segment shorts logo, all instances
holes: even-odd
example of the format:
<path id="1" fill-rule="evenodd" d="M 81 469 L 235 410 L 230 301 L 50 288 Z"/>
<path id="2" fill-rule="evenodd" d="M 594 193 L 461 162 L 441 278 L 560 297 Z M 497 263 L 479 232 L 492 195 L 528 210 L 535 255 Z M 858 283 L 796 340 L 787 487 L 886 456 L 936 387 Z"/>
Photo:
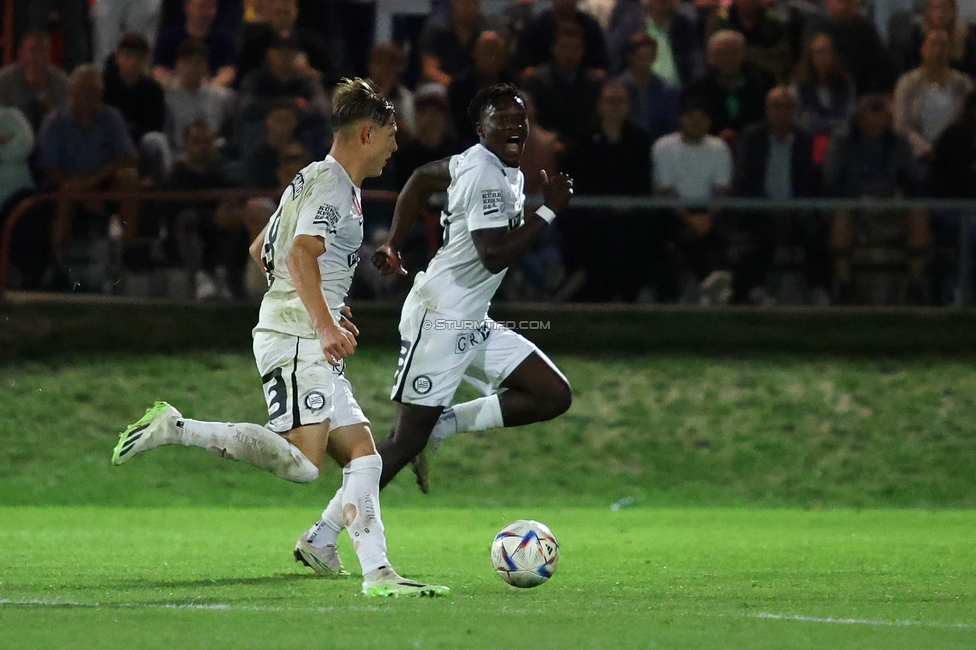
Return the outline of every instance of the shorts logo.
<path id="1" fill-rule="evenodd" d="M 482 201 L 482 207 L 483 215 L 486 216 L 499 213 L 503 202 L 503 195 L 501 190 L 487 189 L 482 191 L 481 195 Z"/>
<path id="2" fill-rule="evenodd" d="M 476 347 L 488 339 L 491 333 L 490 329 L 487 325 L 483 325 L 476 330 L 458 335 L 456 342 L 455 354 L 463 354 L 469 350 Z"/>
<path id="3" fill-rule="evenodd" d="M 322 409 L 325 405 L 325 397 L 321 392 L 313 391 L 305 396 L 304 402 L 307 409 L 315 411 Z"/>
<path id="4" fill-rule="evenodd" d="M 340 218 L 340 214 L 336 207 L 329 204 L 323 204 L 318 209 L 313 221 L 313 225 L 326 225 L 328 233 L 335 234 L 337 224 Z"/>
<path id="5" fill-rule="evenodd" d="M 293 196 L 293 200 L 299 196 L 303 190 L 305 181 L 303 174 L 300 172 L 296 174 L 293 180 L 290 184 L 292 191 Z"/>
<path id="6" fill-rule="evenodd" d="M 413 387 L 414 391 L 421 395 L 429 393 L 432 388 L 432 382 L 430 378 L 424 374 L 415 378 L 413 382 Z"/>

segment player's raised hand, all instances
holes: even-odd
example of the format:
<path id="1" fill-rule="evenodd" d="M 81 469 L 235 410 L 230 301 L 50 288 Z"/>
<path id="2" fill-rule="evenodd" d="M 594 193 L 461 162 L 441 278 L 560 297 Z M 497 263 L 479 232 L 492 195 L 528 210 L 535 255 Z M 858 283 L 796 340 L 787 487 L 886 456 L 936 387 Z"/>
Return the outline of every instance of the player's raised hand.
<path id="1" fill-rule="evenodd" d="M 542 191 L 545 205 L 557 213 L 565 209 L 568 205 L 573 193 L 573 181 L 566 173 L 557 173 L 551 180 L 545 170 L 541 170 L 542 186 Z"/>
<path id="2" fill-rule="evenodd" d="M 352 315 L 351 309 L 348 305 L 344 305 L 340 313 L 339 325 L 352 333 L 354 337 L 357 337 L 361 334 L 355 324 L 351 321 Z"/>
<path id="3" fill-rule="evenodd" d="M 402 275 L 407 275 L 407 271 L 403 268 L 400 254 L 389 245 L 385 244 L 377 249 L 371 260 L 374 266 L 381 271 L 381 275 L 386 276 L 395 273 Z"/>
<path id="4" fill-rule="evenodd" d="M 358 344 L 355 336 L 351 331 L 340 325 L 333 324 L 319 330 L 318 335 L 323 353 L 327 361 L 333 365 L 338 365 L 343 358 L 353 354 Z"/>

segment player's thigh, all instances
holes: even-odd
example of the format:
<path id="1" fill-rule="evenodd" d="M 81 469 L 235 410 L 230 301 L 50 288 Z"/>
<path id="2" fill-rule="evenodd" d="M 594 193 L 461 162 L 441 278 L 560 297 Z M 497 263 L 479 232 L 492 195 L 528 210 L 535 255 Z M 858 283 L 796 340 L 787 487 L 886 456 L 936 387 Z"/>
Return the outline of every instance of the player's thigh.
<path id="1" fill-rule="evenodd" d="M 533 343 L 515 331 L 500 326 L 489 318 L 490 334 L 486 343 L 479 351 L 473 363 L 467 369 L 464 379 L 487 395 L 497 392 L 501 388 L 516 388 L 530 393 L 543 392 L 561 392 L 569 389 L 569 382 L 565 376 L 548 357 Z"/>
<path id="2" fill-rule="evenodd" d="M 325 359 L 317 340 L 266 332 L 255 332 L 253 346 L 256 364 L 261 375 L 269 419 L 267 428 L 281 434 L 311 425 L 317 425 L 332 419 L 335 381 L 333 368 Z"/>
<path id="3" fill-rule="evenodd" d="M 405 404 L 427 407 L 446 407 L 450 404 L 467 367 L 474 358 L 474 349 L 459 343 L 462 339 L 466 340 L 471 332 L 461 331 L 451 319 L 418 306 L 405 304 L 400 322 L 401 348 L 391 396 L 392 400 Z"/>
<path id="4" fill-rule="evenodd" d="M 283 433 L 282 436 L 298 449 L 321 471 L 323 465 L 323 461 L 329 445 L 330 433 L 330 426 L 329 419 L 319 423 L 300 426 Z"/>

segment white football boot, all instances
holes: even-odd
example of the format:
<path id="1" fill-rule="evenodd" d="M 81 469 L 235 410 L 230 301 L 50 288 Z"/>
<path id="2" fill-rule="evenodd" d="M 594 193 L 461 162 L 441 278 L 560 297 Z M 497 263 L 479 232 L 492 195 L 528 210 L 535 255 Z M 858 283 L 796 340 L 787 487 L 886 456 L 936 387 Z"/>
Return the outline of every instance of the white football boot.
<path id="1" fill-rule="evenodd" d="M 310 568 L 319 576 L 335 578 L 346 577 L 350 575 L 344 568 L 335 546 L 331 545 L 320 547 L 312 546 L 309 540 L 309 531 L 305 531 L 297 541 L 294 550 L 295 560 Z"/>

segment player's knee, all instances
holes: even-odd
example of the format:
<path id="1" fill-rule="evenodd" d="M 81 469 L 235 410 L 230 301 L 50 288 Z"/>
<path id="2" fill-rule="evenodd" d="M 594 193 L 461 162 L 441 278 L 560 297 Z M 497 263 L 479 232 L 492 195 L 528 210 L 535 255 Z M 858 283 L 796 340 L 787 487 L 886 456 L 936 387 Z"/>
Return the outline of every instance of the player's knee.
<path id="1" fill-rule="evenodd" d="M 300 483 L 311 482 L 318 478 L 320 471 L 318 467 L 302 454 L 296 451 L 289 460 L 283 467 L 276 468 L 275 475 L 292 482 Z"/>
<path id="2" fill-rule="evenodd" d="M 547 409 L 547 419 L 551 419 L 559 416 L 568 411 L 572 404 L 572 391 L 569 385 L 564 382 L 557 382 L 549 391 L 546 399 Z"/>

